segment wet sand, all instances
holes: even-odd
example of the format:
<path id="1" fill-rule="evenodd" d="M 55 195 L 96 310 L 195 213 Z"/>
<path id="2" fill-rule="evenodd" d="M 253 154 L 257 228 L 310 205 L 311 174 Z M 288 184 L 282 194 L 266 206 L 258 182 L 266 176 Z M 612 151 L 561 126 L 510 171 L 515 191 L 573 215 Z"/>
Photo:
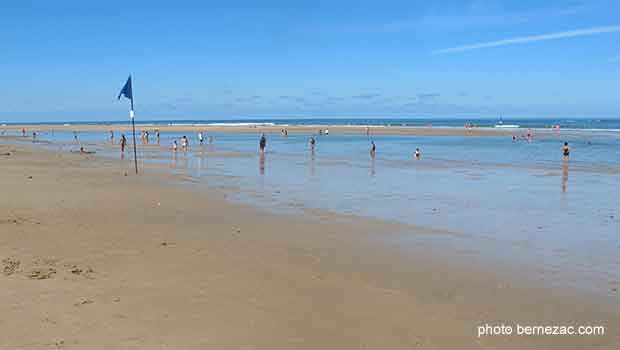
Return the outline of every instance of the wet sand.
<path id="1" fill-rule="evenodd" d="M 250 207 L 227 202 L 221 193 L 202 188 L 172 185 L 179 177 L 150 167 L 144 175 L 132 175 L 128 163 L 92 155 L 47 152 L 22 146 L 0 145 L 0 258 L 2 266 L 0 277 L 0 349 L 208 349 L 417 349 L 616 349 L 620 347 L 620 307 L 612 299 L 595 299 L 566 290 L 545 288 L 490 266 L 460 263 L 446 254 L 421 248 L 410 255 L 382 243 L 380 237 L 399 234 L 424 235 L 443 234 L 403 225 L 325 213 L 290 216 L 269 214 Z M 478 338 L 476 327 L 485 323 L 535 325 L 601 325 L 607 327 L 605 336 L 493 336 Z"/>

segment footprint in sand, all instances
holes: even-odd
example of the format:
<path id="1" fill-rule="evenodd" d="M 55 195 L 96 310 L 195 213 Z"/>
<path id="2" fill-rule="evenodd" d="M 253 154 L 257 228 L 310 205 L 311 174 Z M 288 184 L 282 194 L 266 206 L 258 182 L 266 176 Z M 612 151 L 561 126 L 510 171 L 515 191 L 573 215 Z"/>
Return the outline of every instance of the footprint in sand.
<path id="1" fill-rule="evenodd" d="M 74 306 L 78 307 L 80 306 L 94 303 L 94 301 L 89 299 L 85 299 L 79 302 L 74 304 Z"/>
<path id="2" fill-rule="evenodd" d="M 32 270 L 28 276 L 28 278 L 35 280 L 40 280 L 52 278 L 53 275 L 56 274 L 56 270 L 54 268 L 48 267 L 46 268 L 37 268 Z"/>
<path id="3" fill-rule="evenodd" d="M 2 259 L 3 267 L 3 273 L 8 276 L 9 276 L 17 272 L 19 269 L 20 264 L 21 264 L 19 260 L 15 260 L 8 258 L 3 260 Z"/>

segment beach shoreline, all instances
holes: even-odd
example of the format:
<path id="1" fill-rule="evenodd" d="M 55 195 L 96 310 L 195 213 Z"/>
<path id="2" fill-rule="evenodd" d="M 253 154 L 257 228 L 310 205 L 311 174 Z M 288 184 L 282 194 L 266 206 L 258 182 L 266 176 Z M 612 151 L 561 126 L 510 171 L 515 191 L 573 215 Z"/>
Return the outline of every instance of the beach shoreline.
<path id="1" fill-rule="evenodd" d="M 3 189 L 1 207 L 7 216 L 0 225 L 2 243 L 0 251 L 3 261 L 3 317 L 12 321 L 1 325 L 8 333 L 3 348 L 40 348 L 62 342 L 67 348 L 102 348 L 106 346 L 143 349 L 166 345 L 181 348 L 221 347 L 288 348 L 375 348 L 380 346 L 391 348 L 476 348 L 494 346 L 504 348 L 585 348 L 597 345 L 603 349 L 615 349 L 620 343 L 617 333 L 620 317 L 612 295 L 607 301 L 530 283 L 491 267 L 486 269 L 441 258 L 442 253 L 421 247 L 408 254 L 377 242 L 377 237 L 398 234 L 404 226 L 325 212 L 307 216 L 270 214 L 248 206 L 232 204 L 216 193 L 165 184 L 180 180 L 177 175 L 153 171 L 134 177 L 122 163 L 94 155 L 60 154 L 22 146 L 2 145 Z M 476 337 L 476 325 L 503 322 L 530 324 L 600 324 L 606 327 L 606 336 Z M 34 336 L 28 329 L 41 326 L 42 331 Z M 412 232 L 408 234 L 435 234 L 430 232 Z"/>
<path id="2" fill-rule="evenodd" d="M 202 124 L 173 125 L 144 123 L 136 123 L 136 130 L 153 132 L 158 129 L 161 133 L 176 133 L 180 132 L 195 133 L 201 132 L 230 133 L 255 133 L 280 134 L 285 128 L 289 134 L 318 134 L 319 130 L 327 130 L 331 134 L 366 134 L 368 128 L 369 136 L 378 135 L 443 136 L 471 136 L 510 137 L 514 136 L 521 137 L 528 132 L 528 128 L 506 128 L 476 127 L 470 128 L 446 126 L 406 126 L 346 125 L 269 125 L 262 124 L 250 125 L 219 125 L 206 123 Z M 27 136 L 31 136 L 32 132 L 98 132 L 105 133 L 111 131 L 118 132 L 131 130 L 130 124 L 84 124 L 77 123 L 68 125 L 56 124 L 12 124 L 0 127 L 13 135 L 19 134 L 23 128 L 27 131 Z M 576 129 L 559 131 L 548 128 L 534 129 L 537 137 L 556 137 L 560 136 L 572 138 L 577 137 L 588 137 Z"/>

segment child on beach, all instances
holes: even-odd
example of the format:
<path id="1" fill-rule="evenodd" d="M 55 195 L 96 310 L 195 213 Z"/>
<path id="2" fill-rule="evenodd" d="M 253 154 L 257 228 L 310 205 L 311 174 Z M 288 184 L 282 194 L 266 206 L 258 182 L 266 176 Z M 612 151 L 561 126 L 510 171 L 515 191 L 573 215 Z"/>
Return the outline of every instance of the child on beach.
<path id="1" fill-rule="evenodd" d="M 177 152 L 177 147 L 178 149 L 177 142 L 175 139 L 172 144 L 172 150 L 173 152 Z"/>
<path id="2" fill-rule="evenodd" d="M 113 145 L 114 141 L 114 134 L 113 130 L 110 130 L 109 133 L 110 137 L 110 141 Z"/>
<path id="3" fill-rule="evenodd" d="M 570 153 L 570 149 L 568 145 L 568 142 L 564 142 L 563 149 L 562 147 L 563 153 L 563 159 L 568 161 Z"/>

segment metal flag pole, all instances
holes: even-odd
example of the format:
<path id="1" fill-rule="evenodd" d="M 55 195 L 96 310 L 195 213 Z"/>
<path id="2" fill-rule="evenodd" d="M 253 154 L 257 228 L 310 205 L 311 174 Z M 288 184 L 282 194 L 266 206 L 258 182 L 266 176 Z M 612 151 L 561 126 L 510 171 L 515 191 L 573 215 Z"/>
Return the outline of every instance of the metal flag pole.
<path id="1" fill-rule="evenodd" d="M 130 112 L 129 112 L 132 124 L 133 142 L 134 157 L 135 171 L 137 175 L 138 173 L 137 156 L 136 141 L 135 124 L 134 111 L 133 98 L 133 94 L 132 92 L 131 104 L 131 108 Z"/>
<path id="2" fill-rule="evenodd" d="M 121 90 L 117 98 L 120 100 L 121 96 L 130 99 L 131 104 L 131 108 L 129 114 L 132 124 L 133 143 L 135 171 L 138 175 L 137 154 L 137 149 L 135 131 L 134 108 L 134 104 L 132 86 L 132 77 L 130 74 L 125 84 Z"/>

